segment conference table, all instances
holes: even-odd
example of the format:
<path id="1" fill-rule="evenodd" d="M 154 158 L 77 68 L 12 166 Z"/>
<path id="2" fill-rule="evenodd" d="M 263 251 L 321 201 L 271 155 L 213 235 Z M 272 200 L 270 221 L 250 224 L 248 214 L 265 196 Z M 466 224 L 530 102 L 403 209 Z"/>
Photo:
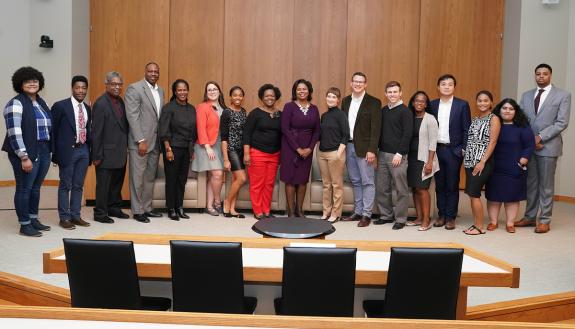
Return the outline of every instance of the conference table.
<path id="1" fill-rule="evenodd" d="M 257 286 L 282 285 L 283 246 L 314 246 L 352 248 L 357 248 L 356 273 L 356 290 L 367 289 L 365 294 L 356 295 L 356 304 L 361 304 L 363 295 L 374 298 L 374 289 L 377 289 L 380 298 L 384 297 L 380 290 L 386 286 L 390 252 L 391 247 L 450 248 L 464 248 L 464 255 L 458 300 L 457 319 L 464 319 L 466 312 L 468 287 L 502 287 L 519 288 L 520 269 L 513 265 L 458 243 L 447 242 L 443 243 L 431 242 L 377 241 L 337 240 L 320 240 L 310 239 L 304 240 L 230 237 L 173 235 L 110 233 L 94 238 L 101 240 L 116 240 L 133 241 L 138 271 L 141 280 L 154 281 L 168 281 L 171 277 L 169 240 L 242 242 L 245 285 Z M 43 273 L 67 273 L 63 247 L 48 251 L 43 254 Z M 273 297 L 278 297 L 281 293 L 281 289 L 276 289 L 275 296 L 269 296 L 273 305 Z M 360 311 L 361 305 L 355 308 Z"/>

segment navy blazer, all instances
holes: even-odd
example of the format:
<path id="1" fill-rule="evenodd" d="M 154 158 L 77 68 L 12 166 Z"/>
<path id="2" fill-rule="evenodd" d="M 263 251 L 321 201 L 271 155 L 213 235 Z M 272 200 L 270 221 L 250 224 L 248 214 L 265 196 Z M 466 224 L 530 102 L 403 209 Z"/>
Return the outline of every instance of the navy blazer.
<path id="1" fill-rule="evenodd" d="M 457 157 L 463 157 L 462 150 L 466 148 L 468 137 L 468 132 L 471 122 L 471 118 L 470 107 L 467 101 L 454 97 L 453 100 L 450 114 L 449 125 L 449 131 L 450 145 L 452 150 Z M 431 114 L 438 120 L 439 99 L 431 100 Z"/>
<path id="2" fill-rule="evenodd" d="M 55 148 L 52 157 L 52 162 L 61 165 L 66 165 L 70 163 L 73 146 L 76 142 L 77 137 L 76 122 L 73 105 L 71 98 L 69 98 L 56 102 L 52 107 L 52 119 L 54 142 Z M 90 131 L 91 123 L 91 110 L 89 106 L 84 103 L 87 114 L 87 119 L 86 124 L 87 134 L 86 143 L 89 147 L 91 144 L 91 135 Z"/>

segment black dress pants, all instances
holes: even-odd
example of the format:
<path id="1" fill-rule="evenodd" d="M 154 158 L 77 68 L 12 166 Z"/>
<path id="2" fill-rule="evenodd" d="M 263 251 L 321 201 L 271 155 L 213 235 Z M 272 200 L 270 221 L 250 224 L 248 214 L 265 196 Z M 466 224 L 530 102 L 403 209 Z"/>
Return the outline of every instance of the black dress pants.
<path id="1" fill-rule="evenodd" d="M 122 201 L 121 191 L 123 185 L 126 167 L 109 169 L 96 166 L 96 198 L 94 212 L 94 218 L 102 218 L 110 214 L 113 215 L 117 214 L 121 211 Z"/>
<path id="2" fill-rule="evenodd" d="M 174 156 L 174 161 L 168 161 L 164 152 L 165 189 L 166 201 L 166 208 L 173 209 L 181 208 L 183 205 L 183 200 L 190 164 L 190 152 L 188 148 L 172 147 L 172 152 Z"/>

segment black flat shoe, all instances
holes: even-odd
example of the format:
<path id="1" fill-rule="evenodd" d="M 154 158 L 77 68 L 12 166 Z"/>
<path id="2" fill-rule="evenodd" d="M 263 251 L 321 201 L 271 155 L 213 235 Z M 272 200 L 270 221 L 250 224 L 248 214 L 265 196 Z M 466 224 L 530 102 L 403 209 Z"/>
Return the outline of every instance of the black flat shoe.
<path id="1" fill-rule="evenodd" d="M 150 221 L 148 217 L 143 214 L 137 214 L 133 216 L 136 221 L 143 223 L 149 223 Z"/>
<path id="2" fill-rule="evenodd" d="M 149 218 L 151 217 L 154 218 L 159 218 L 164 216 L 161 213 L 153 211 L 149 211 L 151 212 L 145 212 L 144 215 Z"/>
<path id="3" fill-rule="evenodd" d="M 177 211 L 177 216 L 178 214 L 179 218 L 185 219 L 189 219 L 190 217 L 185 213 L 183 208 L 179 208 L 175 211 Z"/>
<path id="4" fill-rule="evenodd" d="M 128 219 L 130 216 L 127 214 L 121 211 L 117 212 L 114 212 L 108 213 L 109 217 L 114 217 L 122 219 Z"/>
<path id="5" fill-rule="evenodd" d="M 179 215 L 177 214 L 175 209 L 168 209 L 167 215 L 168 213 L 168 218 L 172 220 L 179 221 L 180 219 Z"/>
<path id="6" fill-rule="evenodd" d="M 107 216 L 103 217 L 98 217 L 94 218 L 94 221 L 107 224 L 111 224 L 114 223 L 114 220 L 111 218 Z"/>

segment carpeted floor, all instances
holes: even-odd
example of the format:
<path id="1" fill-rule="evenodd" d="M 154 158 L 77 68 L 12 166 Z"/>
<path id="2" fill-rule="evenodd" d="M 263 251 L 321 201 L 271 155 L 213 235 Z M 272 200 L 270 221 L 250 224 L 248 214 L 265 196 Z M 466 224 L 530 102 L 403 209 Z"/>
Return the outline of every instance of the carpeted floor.
<path id="1" fill-rule="evenodd" d="M 469 305 L 475 305 L 513 299 L 575 290 L 575 204 L 555 202 L 554 216 L 550 232 L 542 235 L 533 233 L 533 228 L 518 228 L 515 234 L 505 233 L 503 218 L 501 216 L 499 230 L 479 236 L 466 236 L 461 231 L 472 223 L 468 198 L 462 192 L 460 202 L 460 214 L 455 231 L 448 231 L 442 228 L 434 228 L 426 232 L 419 232 L 415 227 L 407 227 L 402 230 L 392 232 L 390 224 L 358 228 L 355 223 L 336 223 L 336 232 L 327 239 L 451 242 L 458 242 L 504 260 L 521 268 L 520 288 L 469 288 Z M 93 225 L 88 228 L 80 228 L 70 231 L 59 228 L 56 207 L 57 187 L 43 187 L 40 216 L 45 224 L 52 225 L 52 231 L 46 233 L 40 238 L 21 237 L 17 233 L 19 228 L 13 207 L 13 187 L 2 187 L 0 191 L 0 251 L 0 270 L 67 288 L 67 277 L 62 274 L 42 274 L 42 252 L 61 247 L 63 237 L 89 238 L 112 232 L 233 236 L 255 237 L 259 236 L 250 229 L 255 221 L 248 213 L 246 219 L 231 219 L 192 212 L 192 219 L 176 222 L 163 218 L 154 219 L 148 224 L 139 223 L 134 220 L 117 220 L 115 224 L 107 225 L 92 221 L 92 207 L 86 207 L 82 209 L 83 218 L 89 220 Z"/>

